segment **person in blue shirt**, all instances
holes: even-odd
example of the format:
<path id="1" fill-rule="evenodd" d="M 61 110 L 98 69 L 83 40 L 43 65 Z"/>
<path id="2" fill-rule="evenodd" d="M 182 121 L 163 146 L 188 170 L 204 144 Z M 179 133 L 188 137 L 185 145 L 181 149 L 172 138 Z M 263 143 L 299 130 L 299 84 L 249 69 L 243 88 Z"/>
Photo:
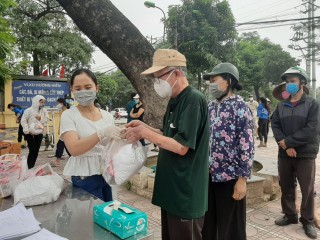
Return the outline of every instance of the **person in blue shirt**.
<path id="1" fill-rule="evenodd" d="M 23 115 L 24 111 L 24 109 L 23 109 L 19 106 L 12 103 L 9 103 L 7 107 L 9 109 L 15 113 L 16 117 L 16 123 L 19 123 L 18 134 L 18 141 L 20 144 L 22 140 L 22 136 L 24 137 L 23 129 L 21 123 L 20 123 L 22 115 Z"/>
<path id="2" fill-rule="evenodd" d="M 260 99 L 260 103 L 257 110 L 258 122 L 258 134 L 260 141 L 260 145 L 259 143 L 258 147 L 267 147 L 267 141 L 268 137 L 267 134 L 268 130 L 267 126 L 268 124 L 270 111 L 268 106 L 266 98 L 262 97 Z"/>
<path id="3" fill-rule="evenodd" d="M 126 110 L 128 114 L 127 121 L 127 123 L 131 122 L 133 120 L 130 115 L 131 110 L 133 109 L 136 104 L 137 104 L 133 98 L 138 94 L 136 93 L 131 93 L 131 100 L 127 103 Z"/>

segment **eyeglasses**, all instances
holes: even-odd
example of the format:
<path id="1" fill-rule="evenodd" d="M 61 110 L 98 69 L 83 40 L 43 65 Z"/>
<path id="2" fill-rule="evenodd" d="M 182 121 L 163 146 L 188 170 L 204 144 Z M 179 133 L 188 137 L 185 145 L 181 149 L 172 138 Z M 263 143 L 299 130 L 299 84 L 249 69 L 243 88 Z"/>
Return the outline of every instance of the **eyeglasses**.
<path id="1" fill-rule="evenodd" d="M 170 74 L 177 69 L 172 69 L 168 71 L 157 77 L 154 77 L 154 81 L 157 83 L 161 82 L 160 81 L 160 78 L 168 74 Z"/>

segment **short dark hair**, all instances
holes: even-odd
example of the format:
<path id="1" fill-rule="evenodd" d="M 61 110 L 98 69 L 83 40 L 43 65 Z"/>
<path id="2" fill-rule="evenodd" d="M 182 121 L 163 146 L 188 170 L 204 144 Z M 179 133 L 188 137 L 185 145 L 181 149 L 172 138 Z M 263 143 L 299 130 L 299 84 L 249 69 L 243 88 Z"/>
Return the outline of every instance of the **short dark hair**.
<path id="1" fill-rule="evenodd" d="M 90 77 L 96 86 L 98 85 L 97 79 L 93 72 L 88 69 L 82 68 L 75 70 L 72 75 L 70 81 L 70 85 L 73 86 L 74 82 L 74 78 L 78 75 L 85 73 L 88 77 Z"/>
<path id="2" fill-rule="evenodd" d="M 67 104 L 64 98 L 58 98 L 57 101 L 58 102 L 63 104 L 63 106 L 67 106 Z"/>
<path id="3" fill-rule="evenodd" d="M 20 109 L 22 109 L 21 106 L 11 103 L 10 102 L 7 106 L 8 110 L 9 109 L 12 107 L 16 107 Z"/>

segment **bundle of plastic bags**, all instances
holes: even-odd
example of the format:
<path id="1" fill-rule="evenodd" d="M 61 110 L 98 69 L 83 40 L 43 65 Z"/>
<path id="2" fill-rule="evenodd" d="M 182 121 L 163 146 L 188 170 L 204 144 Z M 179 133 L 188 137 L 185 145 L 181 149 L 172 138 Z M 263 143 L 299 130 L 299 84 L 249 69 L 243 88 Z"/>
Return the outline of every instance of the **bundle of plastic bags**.
<path id="1" fill-rule="evenodd" d="M 20 157 L 20 155 L 16 154 L 7 154 L 0 156 L 0 198 L 3 198 L 11 195 L 15 186 L 24 179 L 24 176 L 27 170 L 27 161 L 25 157 Z"/>
<path id="2" fill-rule="evenodd" d="M 103 150 L 104 168 L 103 172 L 103 176 L 107 183 L 111 185 L 120 185 L 129 180 L 131 176 L 138 172 L 145 162 L 147 157 L 147 147 L 142 146 L 140 142 L 137 142 L 132 144 L 128 144 L 126 140 L 113 140 L 106 145 Z"/>

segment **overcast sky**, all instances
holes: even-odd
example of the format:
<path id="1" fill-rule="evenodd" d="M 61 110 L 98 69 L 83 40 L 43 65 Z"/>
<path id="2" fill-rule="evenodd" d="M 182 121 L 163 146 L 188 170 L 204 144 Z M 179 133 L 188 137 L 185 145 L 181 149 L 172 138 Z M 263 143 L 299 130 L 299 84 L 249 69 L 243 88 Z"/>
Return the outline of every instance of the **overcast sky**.
<path id="1" fill-rule="evenodd" d="M 299 18 L 308 17 L 300 12 L 306 8 L 302 5 L 302 0 L 267 0 L 263 1 L 259 0 L 229 0 L 229 3 L 237 23 L 240 23 L 252 21 L 263 21 L 284 19 Z M 144 36 L 162 37 L 163 33 L 163 24 L 161 21 L 163 14 L 159 9 L 153 8 L 146 8 L 144 5 L 144 0 L 110 0 L 136 27 L 137 27 Z M 288 25 L 279 27 L 267 28 L 262 28 L 265 26 L 249 25 L 236 27 L 239 33 L 251 31 L 258 31 L 261 37 L 268 38 L 274 43 L 280 44 L 283 48 L 291 53 L 295 58 L 300 58 L 301 52 L 292 50 L 288 48 L 290 41 L 295 32 L 291 29 L 292 25 Z M 106 71 L 112 68 L 112 62 L 98 48 L 94 53 L 94 59 L 93 70 L 102 71 Z M 153 2 L 159 7 L 163 9 L 166 14 L 169 5 L 181 4 L 181 0 L 158 0 Z M 320 75 L 320 71 L 317 69 L 317 78 L 319 79 Z M 304 69 L 306 64 L 303 61 L 301 65 Z M 280 23 L 283 25 L 288 23 Z"/>

